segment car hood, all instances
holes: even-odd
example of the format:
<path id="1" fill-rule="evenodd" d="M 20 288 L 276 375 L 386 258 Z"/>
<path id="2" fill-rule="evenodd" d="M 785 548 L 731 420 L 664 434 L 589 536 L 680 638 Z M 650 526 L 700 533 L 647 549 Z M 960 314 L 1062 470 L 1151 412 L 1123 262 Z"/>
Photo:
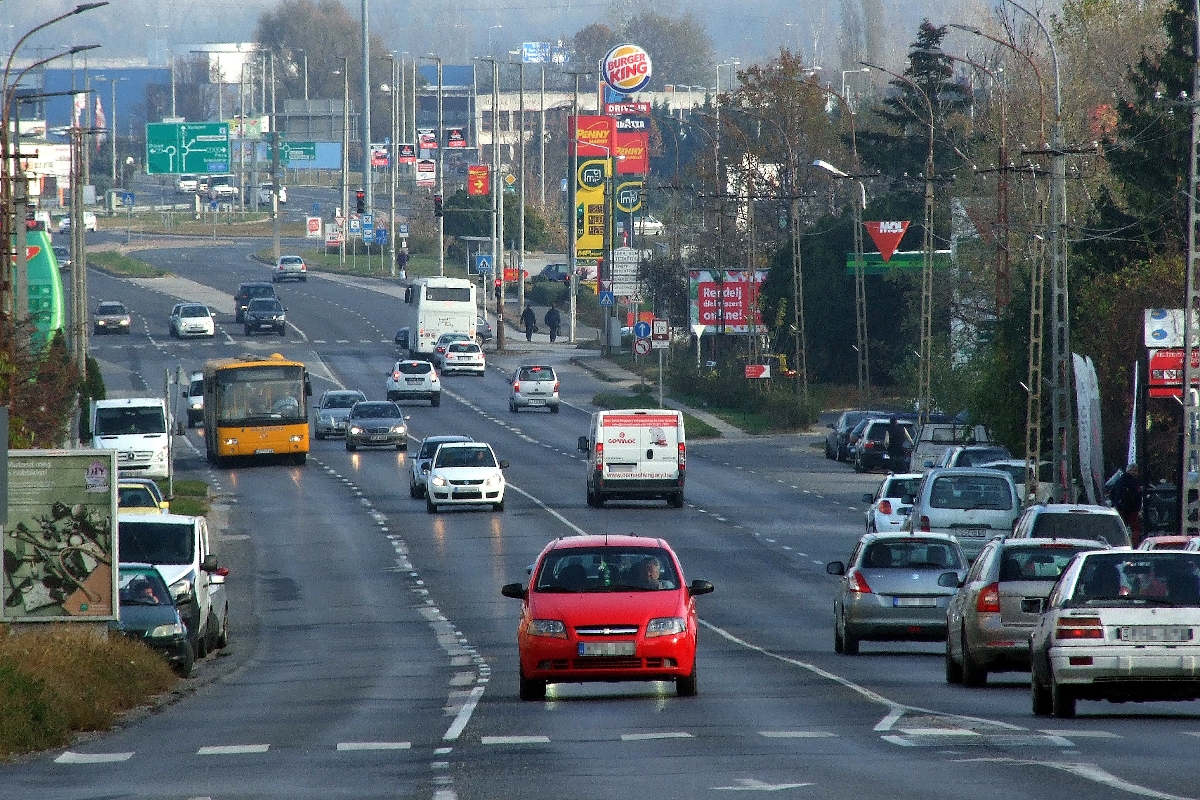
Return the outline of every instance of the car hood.
<path id="1" fill-rule="evenodd" d="M 148 631 L 160 625 L 173 624 L 179 619 L 175 606 L 171 605 L 136 605 L 121 603 L 119 610 L 119 622 L 114 626 L 123 631 Z"/>
<path id="2" fill-rule="evenodd" d="M 430 473 L 439 475 L 450 481 L 467 480 L 485 480 L 494 474 L 498 474 L 503 477 L 501 470 L 497 467 L 442 467 L 434 470 Z"/>
<path id="3" fill-rule="evenodd" d="M 683 590 L 666 591 L 628 591 L 565 593 L 551 592 L 530 593 L 529 600 L 531 614 L 536 618 L 559 619 L 571 627 L 606 625 L 637 624 L 643 631 L 647 620 L 658 617 L 686 616 Z"/>

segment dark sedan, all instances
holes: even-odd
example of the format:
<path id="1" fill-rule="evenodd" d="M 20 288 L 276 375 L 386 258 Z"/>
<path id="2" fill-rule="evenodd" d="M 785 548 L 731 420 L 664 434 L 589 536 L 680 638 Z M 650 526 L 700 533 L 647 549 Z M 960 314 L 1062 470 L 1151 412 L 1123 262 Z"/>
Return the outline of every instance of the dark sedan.
<path id="1" fill-rule="evenodd" d="M 408 446 L 407 416 L 403 415 L 398 405 L 391 401 L 360 401 L 352 407 L 346 421 L 345 443 L 347 451 L 354 451 L 359 447 L 394 447 L 399 451 L 406 451 Z"/>
<path id="2" fill-rule="evenodd" d="M 245 335 L 264 330 L 273 331 L 281 336 L 285 335 L 286 327 L 286 310 L 277 299 L 269 298 L 255 298 L 250 301 L 243 315 L 244 329 Z"/>
<path id="3" fill-rule="evenodd" d="M 191 673 L 194 662 L 194 653 L 188 638 L 187 631 L 174 600 L 161 574 L 154 565 L 126 563 L 119 566 L 119 621 L 109 623 L 110 629 L 129 638 L 138 640 L 162 654 L 181 676 L 186 677 Z"/>

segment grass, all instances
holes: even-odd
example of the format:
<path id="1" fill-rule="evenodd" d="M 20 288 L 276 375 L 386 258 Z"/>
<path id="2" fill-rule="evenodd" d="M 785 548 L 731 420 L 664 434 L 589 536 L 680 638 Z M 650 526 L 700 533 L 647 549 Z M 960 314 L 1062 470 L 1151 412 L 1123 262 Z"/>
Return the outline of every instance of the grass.
<path id="1" fill-rule="evenodd" d="M 174 480 L 173 485 L 174 495 L 170 502 L 170 509 L 172 513 L 194 516 L 206 516 L 209 510 L 208 491 L 208 483 L 198 480 Z"/>
<path id="2" fill-rule="evenodd" d="M 346 263 L 342 264 L 339 255 L 336 251 L 328 252 L 323 248 L 307 248 L 295 253 L 304 259 L 309 269 L 338 274 L 372 277 L 391 277 L 392 262 L 385 250 L 381 259 L 378 248 L 374 248 L 370 254 L 363 252 L 355 253 L 347 252 Z M 406 269 L 410 277 L 438 275 L 436 255 L 418 254 L 411 256 Z M 274 264 L 273 246 L 257 250 L 255 257 L 264 263 Z"/>
<path id="3" fill-rule="evenodd" d="M 592 402 L 596 406 L 609 409 L 658 408 L 656 400 L 644 393 L 636 393 L 631 395 L 612 393 L 601 393 L 594 396 Z M 710 425 L 684 411 L 685 429 L 689 438 L 695 439 L 718 438 L 722 437 L 720 431 Z"/>
<path id="4" fill-rule="evenodd" d="M 111 728 L 119 714 L 148 702 L 153 697 L 174 688 L 178 678 L 163 658 L 141 643 L 118 636 L 107 638 L 89 624 L 56 623 L 27 627 L 13 636 L 7 626 L 0 626 L 0 708 L 4 709 L 0 735 L 0 758 L 67 745 L 77 733 Z"/>
<path id="5" fill-rule="evenodd" d="M 135 278 L 155 278 L 165 276 L 166 272 L 138 259 L 112 251 L 89 252 L 87 259 L 88 265 L 121 276 Z"/>
<path id="6" fill-rule="evenodd" d="M 160 211 L 129 216 L 119 213 L 112 217 L 100 216 L 98 221 L 100 229 L 119 232 L 127 230 L 139 234 L 177 234 L 201 236 L 274 236 L 274 223 L 269 214 L 246 212 L 220 213 L 214 221 L 211 213 L 203 213 L 198 221 L 191 211 Z M 282 223 L 281 228 L 281 237 L 302 237 L 306 235 L 305 225 L 301 223 Z"/>

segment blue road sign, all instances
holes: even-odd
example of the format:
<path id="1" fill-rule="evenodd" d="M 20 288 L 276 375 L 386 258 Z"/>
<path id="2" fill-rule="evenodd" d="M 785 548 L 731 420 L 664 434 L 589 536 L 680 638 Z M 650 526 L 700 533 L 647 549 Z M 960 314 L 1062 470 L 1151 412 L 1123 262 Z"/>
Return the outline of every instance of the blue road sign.
<path id="1" fill-rule="evenodd" d="M 492 270 L 492 254 L 476 254 L 474 257 L 474 264 L 476 272 L 481 273 L 490 273 Z"/>
<path id="2" fill-rule="evenodd" d="M 409 227 L 407 223 L 397 223 L 397 233 L 399 236 L 406 237 L 409 235 Z"/>
<path id="3" fill-rule="evenodd" d="M 361 218 L 362 230 L 364 238 L 373 238 L 374 234 L 374 215 L 370 213 L 364 213 Z"/>
<path id="4" fill-rule="evenodd" d="M 379 245 L 383 245 L 387 244 L 388 238 L 388 233 L 386 228 L 375 228 L 375 243 Z"/>
<path id="5" fill-rule="evenodd" d="M 599 294 L 599 306 L 604 307 L 611 307 L 615 306 L 615 294 L 611 291 L 601 291 Z"/>
<path id="6" fill-rule="evenodd" d="M 321 216 L 320 211 L 320 203 L 314 202 L 311 207 L 310 216 L 319 217 Z"/>
<path id="7" fill-rule="evenodd" d="M 120 204 L 123 206 L 133 206 L 135 203 L 135 194 L 132 192 L 123 192 L 119 194 Z"/>
<path id="8" fill-rule="evenodd" d="M 634 333 L 637 338 L 649 338 L 651 334 L 651 326 L 649 322 L 643 320 L 637 322 L 634 327 Z"/>

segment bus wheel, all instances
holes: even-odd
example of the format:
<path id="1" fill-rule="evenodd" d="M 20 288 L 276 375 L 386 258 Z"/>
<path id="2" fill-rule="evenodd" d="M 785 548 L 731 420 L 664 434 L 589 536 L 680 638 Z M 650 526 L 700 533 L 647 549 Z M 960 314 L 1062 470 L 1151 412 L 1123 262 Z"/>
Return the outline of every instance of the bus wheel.
<path id="1" fill-rule="evenodd" d="M 293 463 L 297 466 L 305 466 L 307 458 L 307 453 L 301 453 L 297 453 L 293 455 Z"/>

